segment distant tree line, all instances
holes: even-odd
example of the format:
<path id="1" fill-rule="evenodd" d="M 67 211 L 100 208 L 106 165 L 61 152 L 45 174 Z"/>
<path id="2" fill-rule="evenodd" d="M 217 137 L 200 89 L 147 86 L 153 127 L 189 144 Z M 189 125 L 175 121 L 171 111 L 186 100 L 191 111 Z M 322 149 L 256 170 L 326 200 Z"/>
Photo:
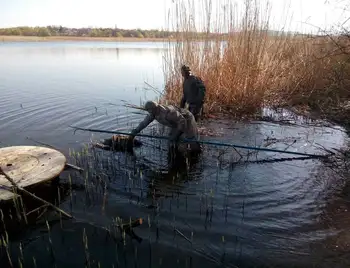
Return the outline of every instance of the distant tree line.
<path id="1" fill-rule="evenodd" d="M 60 26 L 34 27 L 22 26 L 24 27 L 0 28 L 0 35 L 7 36 L 38 36 L 42 37 L 55 36 L 63 36 L 86 37 L 123 37 L 146 38 L 168 38 L 175 37 L 178 35 L 185 35 L 193 37 L 201 37 L 208 34 L 204 33 L 188 33 L 182 33 L 169 31 L 159 30 L 126 29 L 112 28 L 71 28 Z M 209 34 L 213 36 L 217 36 L 219 34 Z"/>
<path id="2" fill-rule="evenodd" d="M 179 37 L 179 35 L 185 38 L 199 38 L 204 37 L 214 38 L 227 35 L 227 34 L 212 33 L 198 32 L 179 32 L 159 30 L 126 29 L 114 28 L 71 28 L 60 26 L 34 27 L 22 26 L 24 27 L 0 28 L 0 35 L 5 36 L 37 36 L 41 37 L 58 36 L 88 37 L 120 37 L 149 38 L 166 38 Z M 268 33 L 272 36 L 284 34 L 289 34 L 276 31 L 270 31 L 269 29 Z"/>
<path id="3" fill-rule="evenodd" d="M 173 36 L 174 32 L 158 30 L 150 30 L 134 29 L 126 30 L 128 29 L 108 28 L 71 28 L 60 26 L 34 27 L 24 27 L 0 28 L 0 35 L 14 36 L 38 36 L 42 37 L 55 36 L 67 36 L 90 37 L 125 37 L 148 38 L 168 38 Z"/>

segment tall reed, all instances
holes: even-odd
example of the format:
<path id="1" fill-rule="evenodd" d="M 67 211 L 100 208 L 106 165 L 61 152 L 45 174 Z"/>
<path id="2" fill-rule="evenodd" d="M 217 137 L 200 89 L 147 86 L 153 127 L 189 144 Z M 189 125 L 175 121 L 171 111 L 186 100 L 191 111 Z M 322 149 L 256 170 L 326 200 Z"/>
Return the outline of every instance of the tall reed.
<path id="1" fill-rule="evenodd" d="M 181 64 L 189 64 L 194 74 L 200 76 L 206 85 L 206 102 L 205 111 L 209 113 L 226 112 L 238 116 L 248 115 L 258 112 L 262 106 L 311 105 L 319 105 L 327 102 L 332 103 L 343 97 L 349 98 L 350 73 L 349 50 L 350 39 L 339 36 L 321 35 L 306 35 L 270 30 L 270 14 L 268 4 L 264 5 L 259 1 L 246 0 L 243 10 L 229 1 L 222 1 L 222 10 L 214 9 L 212 0 L 186 1 L 177 1 L 169 12 L 168 21 L 169 25 L 175 28 L 175 43 L 169 40 L 168 49 L 164 57 L 164 70 L 166 86 L 163 101 L 173 104 L 179 104 L 182 93 L 182 79 L 180 71 Z M 198 6 L 204 10 L 199 11 L 194 8 Z M 339 50 L 340 43 L 345 49 Z"/>

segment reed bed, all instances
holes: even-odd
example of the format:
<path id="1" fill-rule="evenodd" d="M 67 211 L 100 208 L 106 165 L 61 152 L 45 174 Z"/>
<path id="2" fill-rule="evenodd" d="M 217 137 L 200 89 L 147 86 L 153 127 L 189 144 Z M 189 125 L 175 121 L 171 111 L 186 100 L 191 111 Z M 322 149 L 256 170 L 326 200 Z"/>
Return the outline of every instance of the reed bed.
<path id="1" fill-rule="evenodd" d="M 198 1 L 177 1 L 169 13 L 168 20 L 169 26 L 176 28 L 175 43 L 170 39 L 168 45 L 169 49 L 164 58 L 164 69 L 166 86 L 163 101 L 168 103 L 179 104 L 182 93 L 182 79 L 180 71 L 181 64 L 189 64 L 194 74 L 200 76 L 205 83 L 207 88 L 205 110 L 207 114 L 224 112 L 234 116 L 240 117 L 254 114 L 260 111 L 262 107 L 281 107 L 304 106 L 325 110 L 342 106 L 349 100 L 350 76 L 350 37 L 340 34 L 329 35 L 324 31 L 320 31 L 318 35 L 305 35 L 271 31 L 269 6 L 265 6 L 259 1 L 245 1 L 243 10 L 228 1 L 223 1 L 221 13 L 212 8 L 212 0 Z M 282 28 L 287 28 L 287 19 Z"/>

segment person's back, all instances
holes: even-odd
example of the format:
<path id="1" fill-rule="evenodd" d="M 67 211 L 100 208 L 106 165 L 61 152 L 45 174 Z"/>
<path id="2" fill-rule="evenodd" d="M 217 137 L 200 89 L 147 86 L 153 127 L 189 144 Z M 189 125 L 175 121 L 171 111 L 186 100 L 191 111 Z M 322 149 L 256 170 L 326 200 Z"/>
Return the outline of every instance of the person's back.
<path id="1" fill-rule="evenodd" d="M 206 88 L 202 80 L 198 77 L 192 74 L 189 67 L 184 65 L 181 69 L 182 75 L 184 79 L 183 84 L 183 96 L 181 100 L 180 107 L 184 108 L 186 103 L 188 103 L 190 112 L 195 116 L 196 122 L 200 113 L 201 113 L 204 102 Z"/>
<path id="2" fill-rule="evenodd" d="M 154 119 L 158 121 L 161 124 L 165 126 L 173 128 L 173 127 L 177 127 L 177 126 L 181 121 L 181 116 L 182 116 L 180 112 L 175 106 L 171 105 L 163 106 L 165 105 L 158 105 L 158 114 L 157 112 L 154 116 Z"/>
<path id="3" fill-rule="evenodd" d="M 145 106 L 149 113 L 141 123 L 132 132 L 132 136 L 140 132 L 146 127 L 154 120 L 158 121 L 161 124 L 170 128 L 169 136 L 171 141 L 175 141 L 181 136 L 184 138 L 194 140 L 198 140 L 198 130 L 196 122 L 193 115 L 190 111 L 183 109 L 177 107 L 172 105 L 160 105 L 153 102 L 147 102 Z M 196 144 L 190 146 L 190 147 L 196 149 Z"/>
<path id="4" fill-rule="evenodd" d="M 153 115 L 149 116 L 157 121 L 161 124 L 170 128 L 175 131 L 177 129 L 182 129 L 185 137 L 189 139 L 198 139 L 198 132 L 197 125 L 191 112 L 187 110 L 171 105 L 158 105 L 158 112 Z"/>
<path id="5" fill-rule="evenodd" d="M 200 103 L 203 100 L 200 100 L 198 96 L 199 92 L 198 93 L 199 89 L 197 86 L 198 81 L 197 80 L 198 78 L 192 74 L 184 78 L 183 85 L 183 91 L 184 99 L 187 103 L 192 104 Z"/>

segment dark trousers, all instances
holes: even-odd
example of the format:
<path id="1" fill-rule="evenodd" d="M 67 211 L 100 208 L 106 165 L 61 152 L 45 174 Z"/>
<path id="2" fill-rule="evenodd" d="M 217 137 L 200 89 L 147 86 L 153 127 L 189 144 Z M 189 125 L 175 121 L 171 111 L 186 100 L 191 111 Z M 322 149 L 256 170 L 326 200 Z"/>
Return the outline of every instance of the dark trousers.
<path id="1" fill-rule="evenodd" d="M 190 104 L 189 106 L 189 110 L 193 115 L 196 121 L 198 121 L 198 120 L 202 113 L 203 104 L 193 105 L 195 104 Z"/>
<path id="2" fill-rule="evenodd" d="M 186 152 L 186 153 L 182 152 L 178 150 L 177 146 L 169 146 L 168 155 L 168 165 L 169 169 L 179 170 L 184 170 L 189 167 L 191 167 L 196 164 L 199 160 L 200 155 L 201 151 Z"/>

